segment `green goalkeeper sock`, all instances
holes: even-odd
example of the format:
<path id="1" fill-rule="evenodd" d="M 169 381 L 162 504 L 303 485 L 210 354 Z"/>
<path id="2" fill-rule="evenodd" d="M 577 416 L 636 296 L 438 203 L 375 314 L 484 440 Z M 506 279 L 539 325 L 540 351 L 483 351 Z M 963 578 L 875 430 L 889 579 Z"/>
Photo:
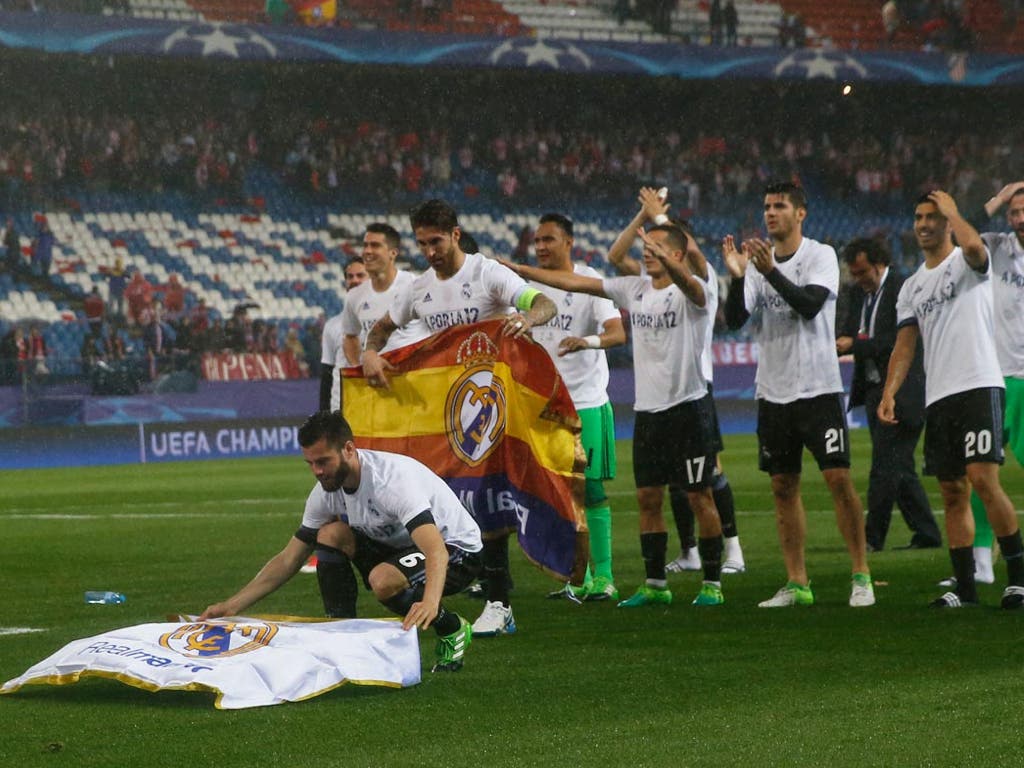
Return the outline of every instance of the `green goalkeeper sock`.
<path id="1" fill-rule="evenodd" d="M 611 511 L 609 506 L 605 505 L 600 507 L 586 509 L 586 518 L 590 533 L 590 550 L 595 576 L 613 580 L 612 569 Z"/>
<path id="2" fill-rule="evenodd" d="M 987 517 L 984 505 L 977 493 L 972 490 L 970 499 L 971 507 L 975 523 L 975 530 L 974 547 L 985 548 L 992 548 L 994 540 L 994 534 Z"/>

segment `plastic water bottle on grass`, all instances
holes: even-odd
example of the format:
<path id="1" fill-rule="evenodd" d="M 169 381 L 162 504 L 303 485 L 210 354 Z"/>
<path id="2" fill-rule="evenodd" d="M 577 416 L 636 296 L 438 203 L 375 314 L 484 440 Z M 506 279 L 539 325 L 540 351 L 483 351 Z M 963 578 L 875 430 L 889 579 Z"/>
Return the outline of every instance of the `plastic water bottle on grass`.
<path id="1" fill-rule="evenodd" d="M 111 591 L 86 591 L 84 594 L 84 601 L 88 604 L 97 604 L 118 605 L 126 602 L 126 596 L 122 593 Z"/>

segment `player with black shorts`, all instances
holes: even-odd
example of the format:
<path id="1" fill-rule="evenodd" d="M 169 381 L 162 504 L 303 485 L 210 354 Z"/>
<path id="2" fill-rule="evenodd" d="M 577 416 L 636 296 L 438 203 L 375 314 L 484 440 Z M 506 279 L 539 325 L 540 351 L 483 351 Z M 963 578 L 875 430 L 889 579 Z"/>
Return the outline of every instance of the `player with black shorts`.
<path id="1" fill-rule="evenodd" d="M 675 482 L 685 487 L 700 528 L 699 547 L 703 564 L 704 582 L 693 604 L 707 606 L 724 603 L 721 584 L 722 531 L 711 490 L 717 452 L 714 413 L 707 398 L 708 384 L 700 362 L 708 325 L 712 322 L 716 307 L 705 281 L 690 270 L 685 258 L 688 236 L 675 225 L 658 225 L 643 234 L 645 275 L 600 279 L 564 272 L 507 264 L 526 279 L 564 290 L 606 297 L 629 312 L 632 326 L 636 416 L 633 453 L 639 512 L 641 550 L 647 579 L 633 595 L 617 605 L 628 608 L 672 603 L 672 594 L 667 585 L 665 563 L 668 537 L 663 511 L 665 485 Z"/>
<path id="2" fill-rule="evenodd" d="M 445 482 L 418 461 L 398 454 L 356 449 L 350 427 L 340 412 L 319 411 L 299 428 L 298 437 L 303 456 L 318 482 L 308 496 L 300 528 L 284 548 L 264 566 L 250 582 L 231 598 L 207 607 L 201 620 L 237 614 L 287 582 L 300 568 L 315 544 L 320 560 L 352 560 L 380 603 L 403 618 L 404 629 L 433 627 L 438 637 L 435 671 L 458 671 L 473 634 L 469 622 L 442 606 L 441 596 L 459 592 L 471 583 L 479 571 L 482 545 L 479 527 Z"/>
<path id="3" fill-rule="evenodd" d="M 834 339 L 835 310 L 839 280 L 838 258 L 831 247 L 802 236 L 802 223 L 808 213 L 804 190 L 790 182 L 768 185 L 764 199 L 764 220 L 770 240 L 749 239 L 738 250 L 731 234 L 723 241 L 723 258 L 732 278 L 725 314 L 730 328 L 739 328 L 749 319 L 760 350 L 757 372 L 759 467 L 770 475 L 776 510 L 776 518 L 788 581 L 773 597 L 758 604 L 762 607 L 810 606 L 814 601 L 805 564 L 806 516 L 800 492 L 803 448 L 811 450 L 833 498 L 838 524 L 852 562 L 851 607 L 873 606 L 875 597 L 867 564 L 863 509 L 850 477 L 849 435 L 842 401 L 843 389 Z"/>
<path id="4" fill-rule="evenodd" d="M 925 261 L 901 288 L 897 304 L 898 333 L 878 414 L 884 423 L 895 423 L 895 396 L 906 376 L 918 337 L 923 340 L 926 388 L 925 472 L 937 477 L 943 497 L 947 535 L 956 587 L 933 601 L 932 606 L 951 608 L 978 603 L 973 549 L 974 524 L 969 501 L 971 487 L 979 495 L 1007 563 L 1008 583 L 1001 601 L 1002 608 L 1019 609 L 1024 605 L 1024 551 L 1016 513 L 999 480 L 999 468 L 1004 460 L 1005 385 L 995 344 L 991 256 L 979 233 L 961 216 L 953 197 L 938 189 L 919 198 L 914 212 L 914 232 Z"/>

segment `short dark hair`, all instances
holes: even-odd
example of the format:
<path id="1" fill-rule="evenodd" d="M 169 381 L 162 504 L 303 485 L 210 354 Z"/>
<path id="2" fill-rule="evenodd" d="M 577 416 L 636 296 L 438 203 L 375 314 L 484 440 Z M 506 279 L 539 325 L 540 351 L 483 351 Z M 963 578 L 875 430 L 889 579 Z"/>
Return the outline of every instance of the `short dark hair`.
<path id="1" fill-rule="evenodd" d="M 874 238 L 857 238 L 846 245 L 842 252 L 842 260 L 848 265 L 852 265 L 860 253 L 864 253 L 870 264 L 888 266 L 891 262 L 891 257 L 887 248 L 878 240 Z"/>
<path id="2" fill-rule="evenodd" d="M 348 441 L 353 439 L 352 429 L 340 411 L 331 411 L 323 410 L 310 415 L 298 429 L 298 440 L 300 447 L 309 448 L 321 439 L 325 439 L 330 447 L 340 450 Z"/>
<path id="3" fill-rule="evenodd" d="M 446 232 L 451 232 L 459 225 L 456 211 L 448 202 L 438 199 L 430 199 L 413 209 L 410 213 L 410 222 L 413 230 L 422 227 L 434 227 Z"/>
<path id="4" fill-rule="evenodd" d="M 934 205 L 938 207 L 934 201 L 930 198 L 931 193 L 930 191 L 921 194 L 915 201 L 915 210 L 918 205 L 926 203 Z"/>
<path id="5" fill-rule="evenodd" d="M 464 253 L 476 253 L 480 250 L 479 245 L 475 238 L 467 232 L 460 230 L 459 247 Z"/>
<path id="6" fill-rule="evenodd" d="M 400 250 L 401 246 L 401 237 L 397 230 L 389 224 L 385 222 L 373 222 L 366 226 L 366 232 L 371 233 L 384 234 L 388 246 L 395 250 Z"/>
<path id="7" fill-rule="evenodd" d="M 365 264 L 365 259 L 359 254 L 352 256 L 346 261 L 344 269 L 347 270 L 349 266 L 356 263 L 361 264 Z"/>
<path id="8" fill-rule="evenodd" d="M 768 184 L 764 190 L 764 195 L 774 194 L 785 195 L 795 208 L 799 208 L 808 209 L 806 194 L 801 186 L 791 181 L 776 181 Z"/>
<path id="9" fill-rule="evenodd" d="M 689 236 L 684 229 L 677 225 L 672 223 L 660 225 L 651 228 L 647 233 L 662 231 L 667 233 L 667 241 L 672 247 L 685 253 L 688 249 L 689 245 Z"/>
<path id="10" fill-rule="evenodd" d="M 1019 195 L 1024 195 L 1024 183 L 1016 188 L 1013 192 L 1011 196 L 1011 200 Z"/>
<path id="11" fill-rule="evenodd" d="M 562 214 L 552 212 L 542 215 L 539 220 L 539 224 L 553 223 L 557 226 L 569 237 L 573 238 L 573 223 L 571 219 Z"/>

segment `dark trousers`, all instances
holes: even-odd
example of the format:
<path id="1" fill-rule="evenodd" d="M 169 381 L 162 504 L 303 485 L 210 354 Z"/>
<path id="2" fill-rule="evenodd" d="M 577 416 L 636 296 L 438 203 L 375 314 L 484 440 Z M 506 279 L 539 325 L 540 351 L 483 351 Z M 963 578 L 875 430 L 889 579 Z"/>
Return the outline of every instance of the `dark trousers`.
<path id="1" fill-rule="evenodd" d="M 893 504 L 897 503 L 907 525 L 913 533 L 910 544 L 924 547 L 941 546 L 942 538 L 927 497 L 916 470 L 915 450 L 924 426 L 923 420 L 916 422 L 904 421 L 892 426 L 881 424 L 877 416 L 877 408 L 881 398 L 881 386 L 867 391 L 865 398 L 865 409 L 872 441 L 872 455 L 867 502 L 866 535 L 867 544 L 880 551 L 884 546 L 892 515 Z"/>

